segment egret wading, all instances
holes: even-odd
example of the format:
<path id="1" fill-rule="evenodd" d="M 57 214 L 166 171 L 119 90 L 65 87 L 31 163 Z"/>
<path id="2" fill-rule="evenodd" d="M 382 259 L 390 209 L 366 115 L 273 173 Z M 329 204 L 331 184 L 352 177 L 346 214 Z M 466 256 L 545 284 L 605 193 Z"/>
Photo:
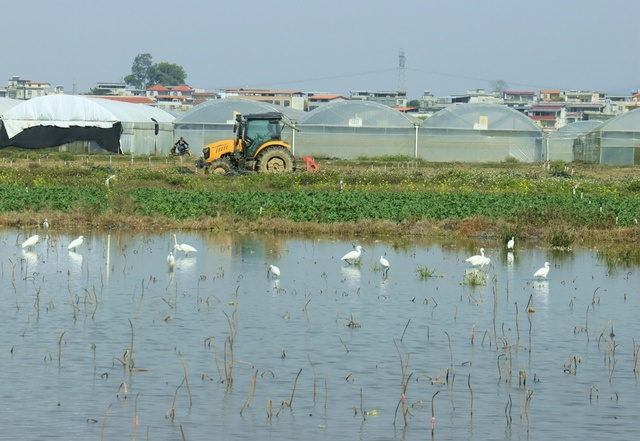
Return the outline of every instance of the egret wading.
<path id="1" fill-rule="evenodd" d="M 49 227 L 49 223 L 47 218 L 46 217 L 42 225 L 44 229 L 48 229 Z"/>
<path id="2" fill-rule="evenodd" d="M 271 265 L 269 265 L 269 268 L 267 274 L 269 276 L 271 275 L 276 278 L 279 278 L 280 274 L 280 270 L 277 266 Z"/>
<path id="3" fill-rule="evenodd" d="M 39 241 L 39 234 L 38 236 L 37 234 L 30 237 L 24 241 L 21 245 L 22 248 L 33 248 Z"/>
<path id="4" fill-rule="evenodd" d="M 171 251 L 167 257 L 167 264 L 170 272 L 171 271 L 174 269 L 175 259 L 173 252 L 172 253 Z"/>
<path id="5" fill-rule="evenodd" d="M 480 248 L 480 255 L 475 255 L 465 259 L 465 262 L 469 263 L 473 266 L 479 266 L 482 268 L 486 265 L 490 264 L 490 258 L 486 257 L 484 254 L 484 248 Z"/>
<path id="6" fill-rule="evenodd" d="M 83 244 L 83 240 L 84 238 L 81 234 L 80 236 L 71 242 L 68 246 L 68 250 L 76 252 L 76 248 Z"/>
<path id="7" fill-rule="evenodd" d="M 379 262 L 383 270 L 383 275 L 387 275 L 389 268 L 389 261 L 383 256 L 381 256 Z"/>
<path id="8" fill-rule="evenodd" d="M 507 246 L 507 247 L 509 250 L 513 250 L 515 243 L 515 237 L 511 236 L 513 237 L 508 241 Z"/>
<path id="9" fill-rule="evenodd" d="M 539 269 L 534 273 L 534 277 L 537 277 L 546 278 L 549 272 L 550 268 L 550 264 L 549 262 L 545 262 L 544 267 L 543 267 Z"/>
<path id="10" fill-rule="evenodd" d="M 187 244 L 178 244 L 176 234 L 174 234 L 174 243 L 175 243 L 174 247 L 174 251 L 181 251 L 185 252 L 185 255 L 188 255 L 189 252 L 197 252 L 197 249 Z"/>
<path id="11" fill-rule="evenodd" d="M 342 261 L 345 261 L 350 265 L 354 263 L 360 258 L 362 251 L 366 251 L 359 245 L 357 246 L 356 246 L 354 250 L 348 253 L 341 258 Z"/>

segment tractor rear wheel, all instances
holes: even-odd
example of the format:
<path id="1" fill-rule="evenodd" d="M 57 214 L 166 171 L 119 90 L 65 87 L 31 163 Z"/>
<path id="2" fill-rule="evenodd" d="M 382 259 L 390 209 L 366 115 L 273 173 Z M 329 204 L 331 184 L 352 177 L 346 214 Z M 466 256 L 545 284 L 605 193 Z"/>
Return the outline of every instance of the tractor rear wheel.
<path id="1" fill-rule="evenodd" d="M 256 170 L 259 172 L 269 172 L 273 173 L 284 172 L 291 172 L 295 171 L 295 162 L 293 156 L 288 148 L 284 147 L 273 146 L 266 149 L 257 157 Z"/>
<path id="2" fill-rule="evenodd" d="M 214 174 L 223 175 L 228 173 L 232 168 L 230 161 L 226 158 L 222 158 L 217 160 L 216 160 L 207 165 L 207 169 L 209 174 Z"/>

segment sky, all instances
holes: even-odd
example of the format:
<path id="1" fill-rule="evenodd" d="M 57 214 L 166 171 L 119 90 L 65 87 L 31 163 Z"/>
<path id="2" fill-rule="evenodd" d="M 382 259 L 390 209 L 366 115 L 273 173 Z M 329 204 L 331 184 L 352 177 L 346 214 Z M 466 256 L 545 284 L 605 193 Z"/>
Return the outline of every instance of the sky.
<path id="1" fill-rule="evenodd" d="M 640 88 L 640 0 L 483 0 L 269 0 L 219 1 L 113 0 L 100 2 L 69 0 L 32 0 L 3 7 L 1 34 L 5 42 L 0 51 L 0 86 L 13 76 L 64 86 L 66 93 L 86 93 L 99 82 L 120 82 L 129 73 L 136 54 L 151 53 L 154 64 L 165 61 L 183 66 L 189 86 L 210 91 L 228 88 L 255 88 L 335 93 L 347 96 L 354 90 L 406 90 L 409 99 L 419 99 L 427 89 L 436 96 L 459 95 L 475 89 L 491 90 L 494 81 L 504 80 L 512 91 L 549 89 L 602 91 L 611 94 L 628 94 Z M 401 49 L 405 54 L 404 82 L 399 59 Z"/>

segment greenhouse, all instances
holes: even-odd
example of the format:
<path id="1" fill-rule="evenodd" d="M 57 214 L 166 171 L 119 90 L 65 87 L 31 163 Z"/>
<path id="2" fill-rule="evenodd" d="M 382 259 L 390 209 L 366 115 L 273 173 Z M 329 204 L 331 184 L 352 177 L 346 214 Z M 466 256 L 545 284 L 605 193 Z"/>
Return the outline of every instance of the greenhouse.
<path id="1" fill-rule="evenodd" d="M 513 158 L 523 162 L 536 162 L 544 160 L 542 148 L 543 132 L 531 119 L 517 111 L 502 105 L 479 103 L 474 103 L 449 107 L 437 112 L 421 124 L 418 145 L 418 155 L 427 161 L 442 162 L 458 161 L 469 162 L 485 162 L 502 161 L 508 158 Z"/>
<path id="2" fill-rule="evenodd" d="M 162 154 L 168 153 L 173 143 L 173 116 L 166 112 L 149 106 L 119 102 L 106 99 L 64 95 L 48 95 L 22 102 L 3 113 L 0 131 L 0 148 L 11 146 L 33 149 L 59 147 L 64 151 L 97 152 L 102 151 L 143 154 L 157 153 Z"/>
<path id="3" fill-rule="evenodd" d="M 547 135 L 545 149 L 549 160 L 559 160 L 569 162 L 574 162 L 574 145 L 579 138 L 601 123 L 603 121 L 591 120 L 579 121 L 567 125 Z"/>
<path id="4" fill-rule="evenodd" d="M 4 113 L 5 112 L 15 106 L 21 103 L 23 101 L 8 98 L 0 97 L 0 119 Z"/>
<path id="5" fill-rule="evenodd" d="M 617 165 L 640 165 L 640 108 L 613 118 L 602 123 L 585 134 L 576 144 L 575 159 L 590 163 Z"/>
<path id="6" fill-rule="evenodd" d="M 341 101 L 324 105 L 310 112 L 298 121 L 299 131 L 296 136 L 295 152 L 296 156 L 325 156 L 352 159 L 363 156 L 379 156 L 396 155 L 415 156 L 418 126 L 420 121 L 395 110 L 388 106 L 370 101 Z"/>
<path id="7" fill-rule="evenodd" d="M 241 99 L 223 99 L 221 100 L 211 100 L 194 107 L 179 117 L 174 122 L 174 134 L 176 139 L 182 137 L 188 141 L 192 154 L 198 155 L 204 146 L 216 141 L 234 138 L 233 128 L 236 114 L 251 114 L 273 112 L 280 112 L 293 122 L 304 116 L 305 112 L 298 110 L 260 102 Z M 289 143 L 293 142 L 292 130 L 285 127 L 282 132 L 283 139 Z"/>

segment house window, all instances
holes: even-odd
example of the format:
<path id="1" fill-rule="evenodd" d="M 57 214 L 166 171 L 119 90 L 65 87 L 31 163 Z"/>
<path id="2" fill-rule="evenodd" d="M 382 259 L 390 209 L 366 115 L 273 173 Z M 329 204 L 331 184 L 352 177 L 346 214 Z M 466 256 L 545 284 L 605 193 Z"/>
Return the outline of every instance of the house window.
<path id="1" fill-rule="evenodd" d="M 284 103 L 284 107 L 290 107 L 291 105 L 291 104 L 290 100 L 285 100 Z"/>

